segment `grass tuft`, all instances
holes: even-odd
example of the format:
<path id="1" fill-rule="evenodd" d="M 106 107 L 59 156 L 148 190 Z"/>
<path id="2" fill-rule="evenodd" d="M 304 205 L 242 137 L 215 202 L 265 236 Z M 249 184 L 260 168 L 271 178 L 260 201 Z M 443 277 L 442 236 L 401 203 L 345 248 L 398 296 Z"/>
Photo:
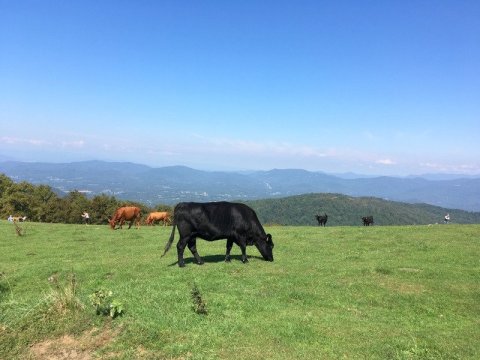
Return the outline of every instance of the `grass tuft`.
<path id="1" fill-rule="evenodd" d="M 70 311 L 84 310 L 84 305 L 77 296 L 77 283 L 75 274 L 71 273 L 68 277 L 66 283 L 62 284 L 59 280 L 58 274 L 54 274 L 47 279 L 51 284 L 52 288 L 51 292 L 47 296 L 47 304 L 49 304 L 50 310 L 53 310 L 60 314 L 64 314 Z"/>
<path id="2" fill-rule="evenodd" d="M 24 228 L 19 225 L 18 225 L 16 221 L 13 222 L 15 229 L 15 233 L 16 231 L 17 236 L 22 236 L 26 235 L 26 230 L 25 232 Z"/>
<path id="3" fill-rule="evenodd" d="M 206 315 L 208 314 L 207 305 L 204 299 L 203 298 L 201 293 L 196 284 L 194 283 L 192 288 L 191 291 L 191 296 L 193 304 L 193 309 L 195 313 L 202 315 Z"/>

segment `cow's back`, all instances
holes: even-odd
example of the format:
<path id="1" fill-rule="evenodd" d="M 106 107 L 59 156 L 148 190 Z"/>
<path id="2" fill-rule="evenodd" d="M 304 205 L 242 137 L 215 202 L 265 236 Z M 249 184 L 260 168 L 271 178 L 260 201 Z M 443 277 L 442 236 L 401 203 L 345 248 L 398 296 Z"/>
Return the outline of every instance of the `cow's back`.
<path id="1" fill-rule="evenodd" d="M 118 208 L 114 216 L 115 220 L 118 220 L 123 218 L 125 220 L 131 220 L 138 217 L 140 214 L 141 209 L 135 206 L 128 206 L 124 207 Z"/>
<path id="2" fill-rule="evenodd" d="M 113 219 L 114 220 L 116 221 L 120 219 L 123 213 L 124 213 L 125 207 L 121 207 L 117 209 L 114 214 Z"/>
<path id="3" fill-rule="evenodd" d="M 125 210 L 125 214 L 126 220 L 130 220 L 136 218 L 140 216 L 140 208 L 133 206 L 129 207 L 126 207 Z"/>
<path id="4" fill-rule="evenodd" d="M 160 220 L 168 218 L 168 212 L 151 212 L 153 213 L 149 213 L 153 220 L 154 219 Z"/>

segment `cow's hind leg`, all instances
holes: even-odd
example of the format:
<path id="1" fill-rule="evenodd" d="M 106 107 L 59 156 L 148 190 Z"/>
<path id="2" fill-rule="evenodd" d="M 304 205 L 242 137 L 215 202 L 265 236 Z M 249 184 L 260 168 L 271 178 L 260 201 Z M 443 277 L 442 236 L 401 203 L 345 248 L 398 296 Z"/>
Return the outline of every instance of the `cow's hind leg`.
<path id="1" fill-rule="evenodd" d="M 178 265 L 179 267 L 183 267 L 185 266 L 184 257 L 184 253 L 185 247 L 186 247 L 188 242 L 188 238 L 186 237 L 181 237 L 177 243 L 177 249 L 178 261 Z"/>
<path id="2" fill-rule="evenodd" d="M 200 265 L 204 264 L 204 262 L 203 260 L 199 255 L 196 248 L 196 238 L 194 237 L 189 239 L 187 244 L 195 259 L 198 265 Z"/>
<path id="3" fill-rule="evenodd" d="M 226 247 L 226 251 L 225 262 L 230 262 L 231 260 L 230 253 L 233 246 L 234 240 L 230 238 L 227 239 Z"/>

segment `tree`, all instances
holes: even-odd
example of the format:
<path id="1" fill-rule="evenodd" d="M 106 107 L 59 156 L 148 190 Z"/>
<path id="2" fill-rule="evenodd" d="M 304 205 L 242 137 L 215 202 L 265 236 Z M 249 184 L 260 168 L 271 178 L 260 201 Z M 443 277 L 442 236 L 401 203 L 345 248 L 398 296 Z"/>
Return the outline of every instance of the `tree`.
<path id="1" fill-rule="evenodd" d="M 118 201 L 112 196 L 108 196 L 104 194 L 100 195 L 96 195 L 91 201 L 89 209 L 90 219 L 91 223 L 102 224 L 106 224 L 109 218 L 114 212 L 119 205 Z"/>
<path id="2" fill-rule="evenodd" d="M 50 187 L 45 185 L 41 185 L 36 187 L 34 191 L 31 207 L 32 209 L 32 220 L 44 222 L 57 222 L 57 214 L 59 206 L 58 205 L 60 200 L 58 196 L 54 193 Z"/>
<path id="3" fill-rule="evenodd" d="M 86 195 L 76 190 L 68 193 L 66 197 L 62 199 L 63 205 L 61 210 L 62 210 L 64 217 L 64 222 L 69 224 L 81 222 L 81 214 L 89 208 L 89 201 L 86 196 Z"/>
<path id="4" fill-rule="evenodd" d="M 20 183 L 13 183 L 11 186 L 7 187 L 2 198 L 3 205 L 3 209 L 6 213 L 11 214 L 17 216 L 26 216 L 31 219 L 32 213 L 30 209 L 31 200 L 34 190 L 34 186 L 26 182 L 22 182 Z"/>

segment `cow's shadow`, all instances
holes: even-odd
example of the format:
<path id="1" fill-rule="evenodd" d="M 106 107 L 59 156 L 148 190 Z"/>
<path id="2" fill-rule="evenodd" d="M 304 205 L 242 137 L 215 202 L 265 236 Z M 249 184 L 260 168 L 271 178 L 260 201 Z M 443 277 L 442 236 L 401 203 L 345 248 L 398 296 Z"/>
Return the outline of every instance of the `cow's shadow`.
<path id="1" fill-rule="evenodd" d="M 205 255 L 207 256 L 202 256 L 204 263 L 218 263 L 225 262 L 225 255 Z M 190 256 L 191 257 L 184 257 L 185 264 L 193 264 L 197 265 L 197 264 L 194 257 Z M 242 259 L 241 255 L 230 255 L 231 261 L 232 263 L 237 261 L 242 263 Z M 263 260 L 263 258 L 259 256 L 254 256 L 249 255 L 246 257 L 250 260 L 255 259 Z M 175 266 L 179 263 L 176 261 L 172 263 L 167 266 Z"/>

